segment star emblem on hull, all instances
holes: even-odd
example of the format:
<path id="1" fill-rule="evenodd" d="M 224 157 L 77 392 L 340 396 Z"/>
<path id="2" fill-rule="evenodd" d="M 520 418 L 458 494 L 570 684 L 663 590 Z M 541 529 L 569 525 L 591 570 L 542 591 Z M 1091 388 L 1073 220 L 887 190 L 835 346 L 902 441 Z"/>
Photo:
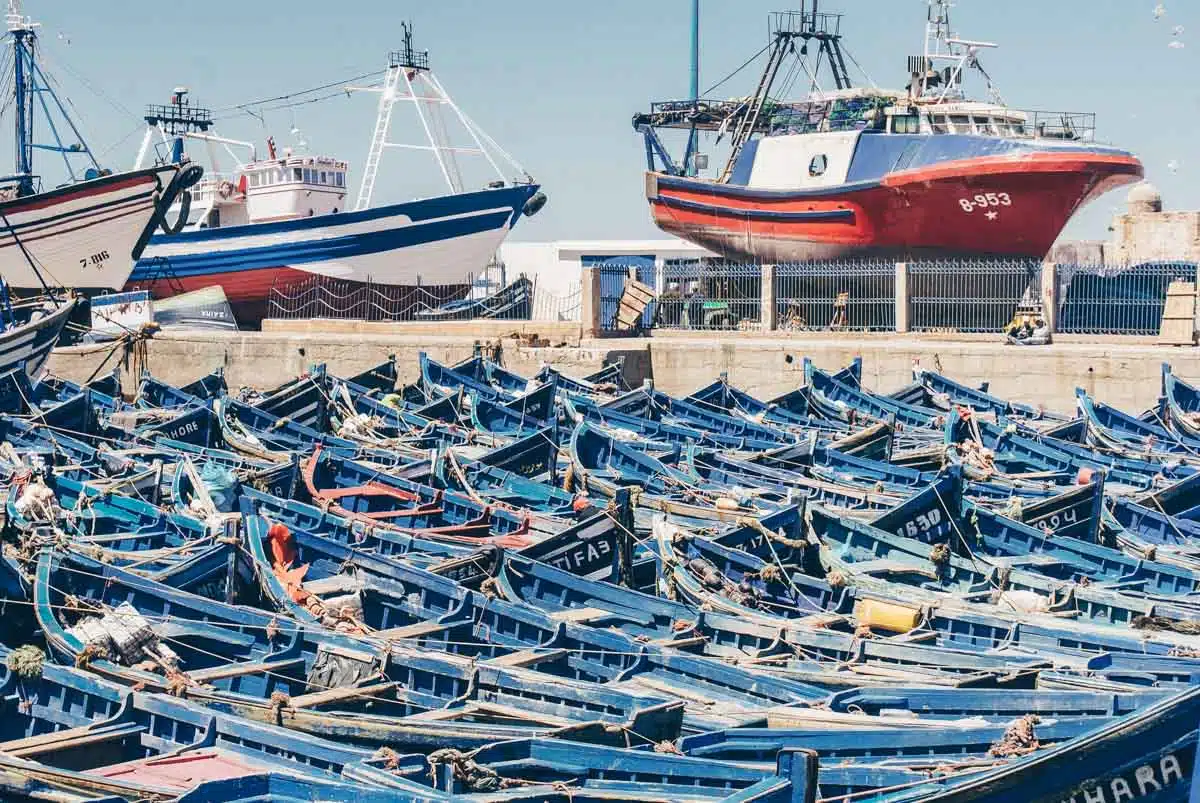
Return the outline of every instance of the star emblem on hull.
<path id="1" fill-rule="evenodd" d="M 990 221 L 994 221 L 998 219 L 999 214 L 995 211 L 990 211 L 986 213 L 986 218 Z"/>

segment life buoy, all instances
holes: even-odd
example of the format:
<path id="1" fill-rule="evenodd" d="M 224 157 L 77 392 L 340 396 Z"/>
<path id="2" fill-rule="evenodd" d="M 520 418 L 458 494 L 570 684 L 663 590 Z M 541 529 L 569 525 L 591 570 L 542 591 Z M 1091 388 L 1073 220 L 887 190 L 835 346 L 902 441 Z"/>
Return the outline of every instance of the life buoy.
<path id="1" fill-rule="evenodd" d="M 236 187 L 231 181 L 225 180 L 218 185 L 218 195 L 223 199 L 228 199 L 234 194 Z"/>

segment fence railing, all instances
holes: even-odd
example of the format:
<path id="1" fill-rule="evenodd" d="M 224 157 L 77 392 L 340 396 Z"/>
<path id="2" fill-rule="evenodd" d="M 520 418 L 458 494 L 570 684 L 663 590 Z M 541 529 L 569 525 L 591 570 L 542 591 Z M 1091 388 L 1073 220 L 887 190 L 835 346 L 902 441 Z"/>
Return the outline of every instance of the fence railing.
<path id="1" fill-rule="evenodd" d="M 506 320 L 530 320 L 535 307 L 536 289 L 533 282 L 523 276 L 484 298 L 472 295 L 474 283 L 428 286 L 401 286 L 371 282 L 356 282 L 315 275 L 298 283 L 272 287 L 268 300 L 268 317 L 283 319 L 321 318 L 372 321 L 438 321 L 483 319 Z M 546 310 L 560 301 L 547 296 L 542 302 Z M 578 308 L 578 293 L 573 304 Z"/>
<path id="2" fill-rule="evenodd" d="M 1172 281 L 1195 282 L 1197 268 L 1193 263 L 1171 262 L 1157 262 L 1130 266 L 1058 265 L 1058 331 L 1065 333 L 1151 335 L 1158 333 L 1169 286 Z"/>
<path id="3" fill-rule="evenodd" d="M 784 331 L 841 330 L 874 331 L 892 331 L 895 327 L 895 264 L 890 262 L 845 262 L 803 263 L 777 265 L 774 270 L 777 328 Z"/>
<path id="4" fill-rule="evenodd" d="M 659 271 L 657 311 L 654 323 L 657 328 L 709 331 L 756 330 L 761 328 L 762 271 L 758 265 L 727 263 L 702 263 L 695 260 L 665 264 Z"/>
<path id="5" fill-rule="evenodd" d="M 815 331 L 1001 333 L 1019 315 L 1038 309 L 1058 332 L 1115 335 L 1153 335 L 1159 331 L 1169 285 L 1175 280 L 1196 281 L 1195 263 L 1167 262 L 1125 266 L 1057 265 L 1022 259 L 986 259 L 895 262 L 885 261 L 833 261 L 765 266 L 721 261 L 682 260 L 651 267 L 648 258 L 638 257 L 630 264 L 594 264 L 600 275 L 601 330 L 610 330 L 626 283 L 634 276 L 648 285 L 652 274 L 657 297 L 643 318 L 640 332 L 649 328 L 700 331 Z"/>
<path id="6" fill-rule="evenodd" d="M 913 331 L 982 332 L 999 332 L 1011 321 L 1020 304 L 1036 301 L 1040 296 L 1042 262 L 1029 260 L 954 260 L 948 261 L 914 262 L 908 264 L 908 294 L 910 306 L 910 327 Z"/>
<path id="7" fill-rule="evenodd" d="M 403 286 L 380 284 L 372 282 L 356 282 L 315 275 L 298 283 L 272 287 L 268 300 L 268 317 L 287 319 L 324 318 L 375 321 L 391 320 L 396 321 L 415 320 L 421 312 L 439 308 L 449 303 L 466 300 L 471 292 L 471 283 L 429 286 Z"/>

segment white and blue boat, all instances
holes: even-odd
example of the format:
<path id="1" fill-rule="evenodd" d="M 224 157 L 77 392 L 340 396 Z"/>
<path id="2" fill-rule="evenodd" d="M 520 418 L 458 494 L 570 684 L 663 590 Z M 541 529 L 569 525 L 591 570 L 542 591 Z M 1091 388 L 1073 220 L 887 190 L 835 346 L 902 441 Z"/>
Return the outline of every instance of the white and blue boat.
<path id="1" fill-rule="evenodd" d="M 270 292 L 317 276 L 354 283 L 396 286 L 465 284 L 488 263 L 520 217 L 535 214 L 546 201 L 532 177 L 459 110 L 429 68 L 428 53 L 413 50 L 407 25 L 403 50 L 391 53 L 383 84 L 363 90 L 380 93 L 378 116 L 360 188 L 352 198 L 346 162 L 285 147 L 280 153 L 269 139 L 265 160 L 258 157 L 254 145 L 214 135 L 210 111 L 189 105 L 185 89 L 177 90 L 170 106 L 150 107 L 139 164 L 145 160 L 156 137 L 171 152 L 165 161 L 187 161 L 183 143 L 205 143 L 215 165 L 218 145 L 237 158 L 234 148 L 249 149 L 251 158 L 230 174 L 212 170 L 193 193 L 178 232 L 154 237 L 134 269 L 129 288 L 150 290 L 157 299 L 220 284 L 240 321 L 253 323 L 264 316 Z M 432 152 L 450 193 L 446 195 L 375 207 L 371 203 L 383 152 L 392 147 Z M 411 101 L 428 138 L 428 145 L 405 145 L 387 142 L 395 104 Z M 456 159 L 463 154 L 484 157 L 497 178 L 478 190 L 466 188 Z M 471 147 L 450 146 L 439 114 L 445 110 L 470 135 Z M 507 178 L 500 166 L 503 162 L 516 171 L 518 179 Z"/>

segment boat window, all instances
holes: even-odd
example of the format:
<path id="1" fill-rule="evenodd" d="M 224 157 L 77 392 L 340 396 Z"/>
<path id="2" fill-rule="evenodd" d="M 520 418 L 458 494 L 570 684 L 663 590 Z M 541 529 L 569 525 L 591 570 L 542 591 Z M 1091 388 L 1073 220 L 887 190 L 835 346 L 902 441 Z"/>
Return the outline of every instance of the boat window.
<path id="1" fill-rule="evenodd" d="M 976 116 L 974 119 L 974 123 L 978 132 L 978 133 L 986 135 L 996 133 L 988 117 Z"/>
<path id="2" fill-rule="evenodd" d="M 292 168 L 292 180 L 297 182 L 302 181 L 302 168 Z"/>
<path id="3" fill-rule="evenodd" d="M 324 171 L 320 171 L 319 183 L 323 185 L 328 183 L 327 180 L 327 173 Z"/>
<path id="4" fill-rule="evenodd" d="M 951 129 L 947 117 L 943 115 L 931 115 L 929 119 L 932 131 L 936 134 L 941 134 L 950 133 Z"/>
<path id="5" fill-rule="evenodd" d="M 971 133 L 971 122 L 969 117 L 965 115 L 951 115 L 950 120 L 955 133 Z"/>
<path id="6" fill-rule="evenodd" d="M 915 134 L 920 133 L 920 119 L 919 115 L 897 115 L 893 117 L 893 133 L 902 134 Z"/>
<path id="7" fill-rule="evenodd" d="M 818 177 L 824 175 L 828 167 L 828 157 L 822 153 L 813 157 L 809 166 L 809 174 L 813 177 Z"/>

